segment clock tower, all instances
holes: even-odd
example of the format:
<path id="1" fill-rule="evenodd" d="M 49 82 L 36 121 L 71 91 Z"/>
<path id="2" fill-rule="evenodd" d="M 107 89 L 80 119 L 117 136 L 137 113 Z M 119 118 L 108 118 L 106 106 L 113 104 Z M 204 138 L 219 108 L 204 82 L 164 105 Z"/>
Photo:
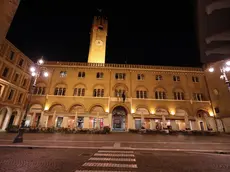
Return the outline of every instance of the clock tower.
<path id="1" fill-rule="evenodd" d="M 106 42 L 108 27 L 108 23 L 107 18 L 101 15 L 94 17 L 93 23 L 90 35 L 90 43 L 88 59 L 88 63 L 105 63 L 106 46 Z"/>

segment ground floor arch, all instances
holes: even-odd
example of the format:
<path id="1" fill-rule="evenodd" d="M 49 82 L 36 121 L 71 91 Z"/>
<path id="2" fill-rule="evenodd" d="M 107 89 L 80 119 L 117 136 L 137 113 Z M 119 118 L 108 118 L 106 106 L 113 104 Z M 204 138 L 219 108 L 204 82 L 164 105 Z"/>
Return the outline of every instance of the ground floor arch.
<path id="1" fill-rule="evenodd" d="M 4 130 L 9 127 L 16 125 L 19 125 L 20 124 L 21 110 L 19 109 L 15 109 L 13 110 L 9 107 L 2 107 L 0 110 L 0 130 Z"/>
<path id="2" fill-rule="evenodd" d="M 214 118 L 210 116 L 208 112 L 204 110 L 198 110 L 196 116 L 197 122 L 197 126 L 198 130 L 205 131 L 211 131 L 216 130 L 215 118 L 214 120 Z"/>
<path id="3" fill-rule="evenodd" d="M 117 106 L 113 109 L 112 114 L 112 130 L 115 131 L 126 131 L 127 129 L 127 121 L 128 123 L 127 115 L 128 113 L 125 107 L 121 106 Z"/>

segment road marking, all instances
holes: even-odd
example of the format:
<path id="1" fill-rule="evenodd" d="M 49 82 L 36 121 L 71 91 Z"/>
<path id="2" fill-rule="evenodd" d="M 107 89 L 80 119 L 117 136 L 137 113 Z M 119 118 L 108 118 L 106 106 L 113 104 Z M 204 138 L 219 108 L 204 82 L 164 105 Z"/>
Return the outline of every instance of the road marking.
<path id="1" fill-rule="evenodd" d="M 85 163 L 81 166 L 88 167 L 103 167 L 118 168 L 137 168 L 137 164 L 124 164 L 110 163 L 95 163 L 87 162 Z"/>
<path id="2" fill-rule="evenodd" d="M 112 151 L 102 150 L 97 151 L 100 153 L 134 153 L 134 151 Z"/>
<path id="3" fill-rule="evenodd" d="M 136 162 L 136 159 L 130 158 L 104 158 L 96 157 L 92 157 L 88 160 L 93 161 L 115 161 L 126 162 L 124 161 L 129 162 Z"/>
<path id="4" fill-rule="evenodd" d="M 112 157 L 134 157 L 134 155 L 132 154 L 107 154 L 99 153 L 95 153 L 94 156 L 99 156 Z"/>

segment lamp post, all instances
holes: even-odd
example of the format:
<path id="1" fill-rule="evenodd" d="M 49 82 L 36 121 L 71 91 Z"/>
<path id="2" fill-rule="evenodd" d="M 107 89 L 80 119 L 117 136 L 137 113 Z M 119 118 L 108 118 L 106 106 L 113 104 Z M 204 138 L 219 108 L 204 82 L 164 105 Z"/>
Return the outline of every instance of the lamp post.
<path id="1" fill-rule="evenodd" d="M 13 143 L 22 143 L 23 141 L 23 135 L 25 128 L 25 124 L 28 112 L 29 112 L 31 101 L 32 96 L 34 89 L 35 88 L 38 77 L 40 77 L 42 73 L 44 77 L 48 77 L 49 73 L 41 68 L 41 67 L 44 63 L 43 56 L 41 59 L 37 60 L 37 63 L 33 66 L 30 69 L 31 74 L 32 78 L 29 89 L 28 94 L 28 99 L 26 107 L 26 110 L 23 118 L 21 122 L 21 127 L 20 125 L 19 131 L 17 135 L 13 141 Z"/>
<path id="2" fill-rule="evenodd" d="M 228 87 L 228 91 L 230 91 L 230 87 L 229 80 L 226 74 L 226 73 L 230 71 L 230 61 L 226 61 L 225 63 L 226 64 L 220 67 L 221 76 L 220 74 L 220 79 L 225 81 L 225 83 Z M 214 67 L 211 67 L 207 70 L 212 73 L 213 72 L 215 71 Z"/>
<path id="3" fill-rule="evenodd" d="M 222 80 L 224 80 L 226 85 L 227 85 L 229 93 L 230 91 L 230 84 L 229 80 L 227 76 L 227 72 L 230 72 L 230 60 L 226 61 L 224 61 L 224 65 L 220 65 L 222 66 L 219 68 L 221 73 L 220 78 Z M 216 69 L 212 66 L 208 68 L 208 71 L 211 73 L 213 73 L 215 70 Z M 217 130 L 218 132 L 218 127 L 217 123 L 216 119 L 217 121 L 216 116 L 214 112 L 215 123 L 216 123 Z M 225 131 L 224 127 L 223 127 L 223 131 Z M 224 124 L 223 123 L 221 119 L 222 125 Z M 211 95 L 210 98 L 211 100 Z"/>

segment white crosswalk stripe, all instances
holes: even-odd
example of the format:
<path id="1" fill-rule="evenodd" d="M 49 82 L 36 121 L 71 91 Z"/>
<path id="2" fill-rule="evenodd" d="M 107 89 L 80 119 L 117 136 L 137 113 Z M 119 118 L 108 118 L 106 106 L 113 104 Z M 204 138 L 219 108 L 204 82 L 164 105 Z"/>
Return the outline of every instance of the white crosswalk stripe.
<path id="1" fill-rule="evenodd" d="M 95 153 L 92 157 L 88 158 L 90 159 L 82 165 L 81 170 L 77 170 L 74 172 L 117 172 L 121 171 L 123 172 L 132 171 L 138 169 L 134 153 L 134 151 L 123 151 L 115 150 L 117 151 L 111 150 L 99 150 L 99 151 Z M 128 171 L 123 171 L 126 170 Z"/>
<path id="2" fill-rule="evenodd" d="M 93 157 L 88 160 L 93 161 L 121 161 L 126 162 L 124 161 L 130 162 L 134 162 L 137 160 L 133 158 L 105 158 L 97 157 Z"/>

